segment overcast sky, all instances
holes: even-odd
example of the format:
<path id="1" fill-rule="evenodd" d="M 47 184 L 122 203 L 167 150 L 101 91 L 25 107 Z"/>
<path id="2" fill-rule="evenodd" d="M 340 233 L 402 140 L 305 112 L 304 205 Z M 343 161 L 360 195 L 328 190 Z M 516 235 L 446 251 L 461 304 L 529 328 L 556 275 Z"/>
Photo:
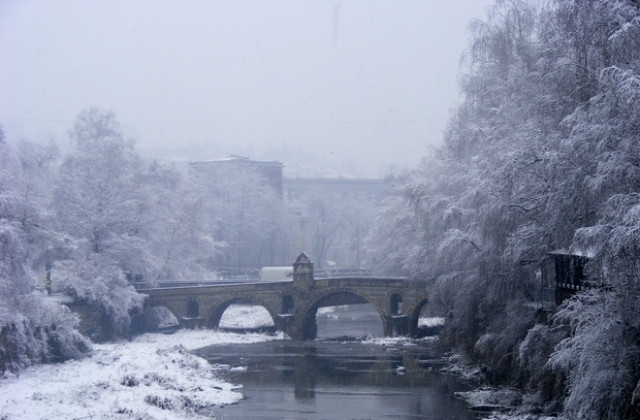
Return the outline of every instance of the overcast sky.
<path id="1" fill-rule="evenodd" d="M 127 136 L 134 138 L 141 152 L 187 159 L 214 159 L 231 152 L 255 158 L 284 160 L 291 169 L 296 155 L 316 157 L 334 169 L 333 175 L 368 177 L 382 176 L 390 167 L 412 167 L 441 139 L 450 111 L 458 100 L 459 57 L 467 44 L 469 20 L 484 16 L 489 0 L 189 0 L 57 1 L 0 0 L 0 121 L 10 139 L 25 137 L 41 141 L 53 138 L 64 145 L 73 120 L 82 109 L 92 106 L 114 111 Z"/>

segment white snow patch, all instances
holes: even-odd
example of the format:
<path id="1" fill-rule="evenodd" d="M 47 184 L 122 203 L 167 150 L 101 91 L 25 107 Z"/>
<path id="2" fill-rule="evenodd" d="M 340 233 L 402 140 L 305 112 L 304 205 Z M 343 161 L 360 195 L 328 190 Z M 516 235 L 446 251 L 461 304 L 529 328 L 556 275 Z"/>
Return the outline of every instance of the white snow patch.
<path id="1" fill-rule="evenodd" d="M 85 359 L 56 364 L 34 366 L 24 370 L 18 375 L 6 377 L 0 381 L 0 418 L 5 419 L 136 419 L 194 419 L 203 418 L 196 413 L 197 409 L 204 406 L 232 404 L 243 398 L 238 387 L 215 377 L 213 368 L 207 361 L 188 352 L 196 348 L 225 343 L 251 343 L 271 340 L 275 337 L 259 334 L 236 334 L 205 330 L 188 331 L 182 330 L 171 335 L 155 334 L 145 334 L 129 342 L 95 344 L 93 354 Z"/>
<path id="2" fill-rule="evenodd" d="M 367 344 L 386 346 L 400 345 L 411 346 L 416 345 L 415 340 L 409 337 L 401 337 L 403 336 L 395 337 L 372 337 L 370 336 L 362 340 L 362 343 Z"/>
<path id="3" fill-rule="evenodd" d="M 463 392 L 456 392 L 455 396 L 465 401 L 466 405 L 473 410 L 487 412 L 481 419 L 486 420 L 562 420 L 564 417 L 552 417 L 529 413 L 528 411 L 536 405 L 532 403 L 535 398 L 534 394 L 523 394 L 519 390 L 505 387 L 503 388 L 481 387 L 471 391 Z"/>
<path id="4" fill-rule="evenodd" d="M 163 306 L 156 306 L 149 309 L 148 314 L 151 324 L 157 328 L 165 328 L 175 326 L 179 324 L 178 320 L 172 312 L 167 308 Z"/>
<path id="5" fill-rule="evenodd" d="M 497 388 L 483 387 L 471 391 L 461 392 L 456 392 L 455 396 L 464 400 L 467 405 L 472 408 L 478 408 L 500 410 L 513 408 L 520 405 L 522 397 L 521 398 L 521 393 L 516 390 L 508 388 Z"/>
<path id="6" fill-rule="evenodd" d="M 510 414 L 494 413 L 487 417 L 483 417 L 483 420 L 564 420 L 564 417 L 558 417 L 542 416 L 530 414 Z"/>
<path id="7" fill-rule="evenodd" d="M 441 317 L 420 317 L 418 320 L 418 326 L 421 327 L 430 327 L 443 326 L 445 323 L 445 318 Z"/>
<path id="8" fill-rule="evenodd" d="M 482 374 L 481 370 L 478 366 L 471 364 L 469 360 L 464 356 L 460 354 L 453 354 L 447 358 L 447 366 L 439 370 L 442 373 L 454 375 L 464 380 L 478 382 Z"/>
<path id="9" fill-rule="evenodd" d="M 257 328 L 267 326 L 273 326 L 274 324 L 272 317 L 264 307 L 258 305 L 240 304 L 231 304 L 225 311 L 220 321 L 219 326 L 222 328 Z"/>

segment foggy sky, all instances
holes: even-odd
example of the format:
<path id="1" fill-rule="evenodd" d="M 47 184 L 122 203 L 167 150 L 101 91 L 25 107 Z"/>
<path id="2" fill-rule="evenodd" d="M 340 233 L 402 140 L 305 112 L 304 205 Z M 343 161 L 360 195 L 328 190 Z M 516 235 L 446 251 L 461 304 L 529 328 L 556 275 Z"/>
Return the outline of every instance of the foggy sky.
<path id="1" fill-rule="evenodd" d="M 310 156 L 326 163 L 335 176 L 381 177 L 391 167 L 413 167 L 431 146 L 440 142 L 450 111 L 458 99 L 458 63 L 468 38 L 468 23 L 471 18 L 483 17 L 490 0 L 204 0 L 48 1 L 0 0 L 0 121 L 10 139 L 25 137 L 40 141 L 54 139 L 64 145 L 74 119 L 81 110 L 93 105 L 115 112 L 127 136 L 135 139 L 140 152 L 177 159 L 215 159 L 232 152 L 254 158 L 285 160 L 287 167 L 296 169 L 295 156 Z"/>

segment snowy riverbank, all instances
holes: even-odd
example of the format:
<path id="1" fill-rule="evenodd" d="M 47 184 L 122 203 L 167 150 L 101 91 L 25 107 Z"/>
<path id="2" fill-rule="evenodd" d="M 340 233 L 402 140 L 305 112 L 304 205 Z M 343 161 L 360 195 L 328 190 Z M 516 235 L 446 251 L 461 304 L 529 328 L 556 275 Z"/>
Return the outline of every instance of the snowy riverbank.
<path id="1" fill-rule="evenodd" d="M 180 330 L 173 334 L 144 334 L 129 342 L 96 344 L 90 357 L 59 364 L 34 366 L 0 380 L 0 420 L 73 419 L 168 420 L 210 418 L 197 415 L 197 410 L 202 407 L 234 404 L 242 399 L 241 387 L 224 381 L 219 372 L 228 370 L 229 366 L 213 366 L 204 359 L 189 353 L 192 350 L 216 344 L 254 343 L 285 338 L 282 334 L 271 336 L 263 334 L 240 334 L 209 330 Z M 519 396 L 496 389 L 481 388 L 473 391 L 457 394 L 471 407 L 494 408 L 504 414 L 487 414 L 491 420 L 530 420 L 547 418 L 525 415 L 505 415 L 504 410 L 514 410 L 518 404 L 513 399 Z M 270 318 L 264 309 L 245 305 L 232 305 L 225 314 L 225 326 L 250 328 L 268 324 Z M 442 373 L 451 374 L 472 382 L 479 379 L 479 369 L 470 365 L 459 357 L 451 356 Z M 364 343 L 376 345 L 416 345 L 415 341 L 406 337 L 369 337 Z M 421 319 L 422 326 L 441 325 L 443 319 Z M 323 315 L 331 315 L 332 311 L 324 310 Z M 438 339 L 432 336 L 424 340 Z"/>
<path id="2" fill-rule="evenodd" d="M 564 420 L 564 417 L 550 416 L 532 413 L 541 411 L 535 395 L 527 394 L 518 389 L 507 387 L 480 386 L 469 391 L 455 393 L 456 397 L 464 401 L 468 408 L 477 413 L 482 420 Z M 465 357 L 458 354 L 448 356 L 446 366 L 439 371 L 444 374 L 454 375 L 464 382 L 477 385 L 483 383 L 484 379 L 480 367 L 472 364 Z"/>
<path id="3" fill-rule="evenodd" d="M 488 387 L 481 387 L 471 391 L 455 393 L 456 397 L 464 400 L 468 407 L 477 412 L 487 412 L 482 417 L 483 420 L 563 420 L 559 417 L 553 417 L 535 414 L 530 413 L 534 410 L 536 405 L 534 396 L 525 394 L 516 389 L 505 387 L 500 388 Z"/>
<path id="4" fill-rule="evenodd" d="M 239 388 L 216 377 L 215 370 L 205 359 L 189 354 L 190 350 L 221 343 L 250 343 L 283 338 L 282 334 L 275 337 L 259 334 L 236 334 L 205 330 L 181 330 L 172 335 L 154 334 L 145 334 L 129 342 L 95 344 L 92 355 L 84 359 L 59 364 L 35 366 L 24 370 L 17 376 L 9 376 L 0 380 L 0 420 L 35 419 L 167 419 L 203 418 L 194 411 L 203 406 L 234 404 L 242 398 Z"/>

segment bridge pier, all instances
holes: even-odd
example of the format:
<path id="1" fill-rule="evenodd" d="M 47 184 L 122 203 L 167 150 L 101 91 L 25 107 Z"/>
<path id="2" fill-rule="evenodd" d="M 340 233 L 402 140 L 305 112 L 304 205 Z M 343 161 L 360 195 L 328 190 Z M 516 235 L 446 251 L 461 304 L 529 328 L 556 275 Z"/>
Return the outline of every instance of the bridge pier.
<path id="1" fill-rule="evenodd" d="M 206 325 L 206 321 L 201 317 L 189 318 L 191 317 L 183 317 L 178 320 L 181 328 L 194 329 L 202 327 Z"/>
<path id="2" fill-rule="evenodd" d="M 410 334 L 409 327 L 409 316 L 402 314 L 397 314 L 393 315 L 385 315 L 385 323 L 384 330 L 386 336 L 406 336 Z"/>
<path id="3" fill-rule="evenodd" d="M 278 314 L 274 321 L 275 327 L 277 331 L 281 331 L 287 333 L 292 330 L 293 326 L 294 316 L 293 314 Z"/>

